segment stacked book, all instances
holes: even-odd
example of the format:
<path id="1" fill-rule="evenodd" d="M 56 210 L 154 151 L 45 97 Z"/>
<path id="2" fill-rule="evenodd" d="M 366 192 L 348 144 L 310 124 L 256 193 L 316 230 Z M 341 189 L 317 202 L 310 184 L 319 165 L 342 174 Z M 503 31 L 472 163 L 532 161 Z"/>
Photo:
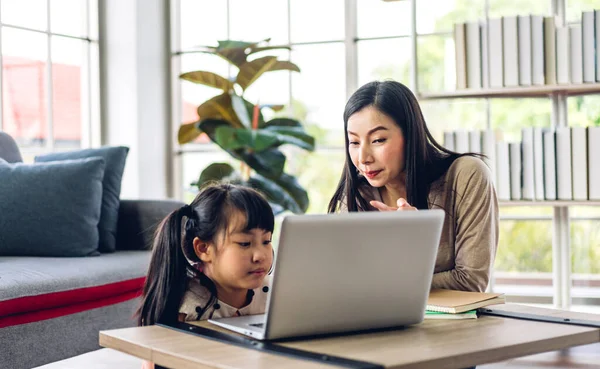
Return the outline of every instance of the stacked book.
<path id="1" fill-rule="evenodd" d="M 485 155 L 484 159 L 491 169 L 497 194 L 499 200 L 573 200 L 577 201 L 600 200 L 600 127 L 561 127 L 555 128 L 527 127 L 522 129 L 522 138 L 520 142 L 506 142 L 493 130 L 464 130 L 448 131 L 444 133 L 444 146 L 450 150 L 461 153 L 472 152 Z"/>
<path id="2" fill-rule="evenodd" d="M 506 16 L 499 18 L 490 18 L 487 23 L 476 22 L 458 23 L 454 25 L 454 36 L 456 59 L 456 89 L 473 89 L 562 84 L 576 84 L 600 82 L 600 19 L 600 10 L 582 12 L 581 23 L 562 27 L 557 25 L 556 18 L 537 15 Z"/>
<path id="3" fill-rule="evenodd" d="M 477 319 L 477 309 L 487 306 L 505 303 L 505 298 L 503 294 L 497 293 L 484 293 L 461 291 L 441 289 L 431 289 L 426 307 L 425 319 Z"/>

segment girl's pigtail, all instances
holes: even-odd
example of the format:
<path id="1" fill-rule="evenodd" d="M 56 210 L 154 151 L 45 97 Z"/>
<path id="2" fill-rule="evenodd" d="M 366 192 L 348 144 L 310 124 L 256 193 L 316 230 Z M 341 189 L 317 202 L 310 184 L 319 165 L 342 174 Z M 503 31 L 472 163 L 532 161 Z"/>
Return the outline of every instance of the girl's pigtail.
<path id="1" fill-rule="evenodd" d="M 152 255 L 142 296 L 142 301 L 137 313 L 139 326 L 145 326 L 160 323 L 168 324 L 176 322 L 178 314 L 179 307 L 187 286 L 186 271 L 187 262 L 182 251 L 182 217 L 189 207 L 184 207 L 170 213 L 161 223 L 155 235 Z"/>

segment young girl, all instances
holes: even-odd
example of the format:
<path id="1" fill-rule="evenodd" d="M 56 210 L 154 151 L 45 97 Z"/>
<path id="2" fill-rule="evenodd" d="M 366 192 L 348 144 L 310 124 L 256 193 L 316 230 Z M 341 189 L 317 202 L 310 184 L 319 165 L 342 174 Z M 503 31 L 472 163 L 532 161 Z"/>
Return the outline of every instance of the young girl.
<path id="1" fill-rule="evenodd" d="M 259 314 L 265 311 L 269 280 L 267 276 L 273 261 L 271 238 L 274 225 L 274 217 L 271 207 L 261 194 L 251 189 L 227 184 L 205 186 L 190 205 L 186 205 L 168 215 L 160 225 L 155 238 L 152 256 L 138 314 L 138 324 L 142 326 L 158 323 L 169 324 L 179 321 L 204 320 L 214 318 Z M 145 362 L 143 369 L 154 368 L 153 363 Z"/>

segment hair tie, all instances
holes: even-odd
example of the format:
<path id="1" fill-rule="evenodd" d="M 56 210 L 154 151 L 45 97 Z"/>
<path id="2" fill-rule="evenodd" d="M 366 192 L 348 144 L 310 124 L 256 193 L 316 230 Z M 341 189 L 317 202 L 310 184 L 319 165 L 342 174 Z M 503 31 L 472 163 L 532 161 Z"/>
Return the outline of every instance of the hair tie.
<path id="1" fill-rule="evenodd" d="M 184 205 L 184 206 L 180 208 L 180 214 L 189 218 L 194 218 L 195 212 L 193 208 L 189 205 Z"/>

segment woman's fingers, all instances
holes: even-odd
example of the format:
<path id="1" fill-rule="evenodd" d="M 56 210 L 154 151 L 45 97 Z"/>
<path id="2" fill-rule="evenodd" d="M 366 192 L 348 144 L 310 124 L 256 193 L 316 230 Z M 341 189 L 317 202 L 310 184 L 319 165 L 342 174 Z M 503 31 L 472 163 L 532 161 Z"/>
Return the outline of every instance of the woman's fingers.
<path id="1" fill-rule="evenodd" d="M 399 198 L 397 201 L 398 209 L 397 209 L 398 211 L 413 210 L 417 210 L 416 208 L 411 206 L 404 198 Z"/>
<path id="2" fill-rule="evenodd" d="M 398 208 L 391 207 L 379 201 L 373 200 L 371 202 L 370 200 L 370 205 L 381 211 L 396 211 L 397 209 Z"/>

